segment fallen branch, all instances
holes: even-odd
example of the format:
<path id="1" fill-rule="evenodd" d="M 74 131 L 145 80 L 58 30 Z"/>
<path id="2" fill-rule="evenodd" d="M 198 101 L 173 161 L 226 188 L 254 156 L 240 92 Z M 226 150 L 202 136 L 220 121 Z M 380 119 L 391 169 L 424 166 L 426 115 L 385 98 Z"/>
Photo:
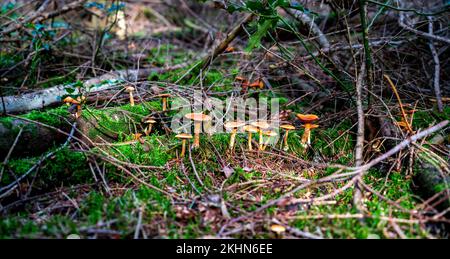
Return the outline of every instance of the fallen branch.
<path id="1" fill-rule="evenodd" d="M 450 44 L 450 39 L 436 35 L 435 35 L 432 33 L 428 33 L 421 31 L 415 29 L 411 27 L 405 23 L 405 14 L 402 12 L 400 12 L 399 25 L 403 28 L 416 34 L 420 36 L 431 40 L 435 40 L 444 42 L 448 44 Z"/>
<path id="2" fill-rule="evenodd" d="M 304 25 L 309 26 L 309 30 L 315 35 L 316 35 L 319 43 L 321 47 L 326 49 L 330 47 L 330 44 L 327 38 L 314 21 L 309 15 L 305 13 L 295 9 L 290 10 L 286 8 L 284 8 L 285 11 L 297 19 Z"/>
<path id="3" fill-rule="evenodd" d="M 255 16 L 254 14 L 250 14 L 242 21 L 230 31 L 225 39 L 215 48 L 211 54 L 204 58 L 204 59 L 201 64 L 203 70 L 207 68 L 216 58 L 218 56 L 226 50 L 226 49 L 229 45 L 243 30 L 243 26 L 252 20 Z"/>
<path id="4" fill-rule="evenodd" d="M 30 23 L 41 23 L 44 21 L 66 13 L 79 8 L 83 7 L 83 4 L 88 0 L 79 0 L 77 1 L 76 1 L 66 5 L 60 9 L 52 12 L 44 13 L 43 12 L 47 7 L 50 1 L 45 1 L 37 11 L 32 15 L 26 19 L 21 22 L 2 31 L 1 32 L 2 36 L 13 32 L 18 30 L 22 28 L 26 25 Z"/>
<path id="5" fill-rule="evenodd" d="M 66 90 L 69 87 L 66 85 L 60 85 L 49 88 L 26 94 L 15 96 L 9 96 L 3 97 L 4 105 L 7 113 L 14 113 L 25 112 L 37 109 L 41 109 L 47 106 L 59 103 L 61 103 L 61 96 L 68 94 Z M 153 73 L 161 73 L 186 67 L 189 63 L 183 63 L 169 68 L 154 68 L 134 70 L 123 70 L 107 73 L 99 77 L 88 80 L 83 83 L 84 87 L 90 88 L 90 93 L 95 93 L 113 89 L 120 87 L 116 84 L 104 84 L 99 86 L 95 86 L 107 80 L 121 80 L 136 81 L 142 78 L 144 78 Z M 4 113 L 4 108 L 0 105 L 0 113 Z"/>

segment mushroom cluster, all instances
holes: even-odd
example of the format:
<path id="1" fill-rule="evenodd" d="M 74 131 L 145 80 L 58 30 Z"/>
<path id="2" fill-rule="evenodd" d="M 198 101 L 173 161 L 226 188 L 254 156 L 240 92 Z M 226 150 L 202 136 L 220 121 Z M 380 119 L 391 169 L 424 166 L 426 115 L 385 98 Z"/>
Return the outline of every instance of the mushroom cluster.
<path id="1" fill-rule="evenodd" d="M 231 133 L 229 149 L 232 151 L 234 148 L 236 136 L 238 129 L 242 127 L 244 131 L 248 133 L 248 150 L 253 150 L 252 143 L 252 136 L 255 132 L 259 134 L 258 146 L 258 150 L 262 151 L 266 149 L 272 138 L 278 135 L 275 131 L 269 129 L 270 125 L 267 121 L 263 120 L 258 120 L 247 125 L 241 121 L 230 121 L 225 123 L 224 126 L 227 130 L 231 130 Z M 267 137 L 265 141 L 264 137 Z"/>

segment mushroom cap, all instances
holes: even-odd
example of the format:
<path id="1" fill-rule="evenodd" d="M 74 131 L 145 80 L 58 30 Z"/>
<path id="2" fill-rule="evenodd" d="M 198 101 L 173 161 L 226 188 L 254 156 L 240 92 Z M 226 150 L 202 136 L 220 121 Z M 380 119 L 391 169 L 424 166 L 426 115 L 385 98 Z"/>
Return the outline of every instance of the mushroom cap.
<path id="1" fill-rule="evenodd" d="M 80 102 L 76 100 L 69 96 L 67 97 L 62 101 L 66 103 L 76 104 L 80 104 Z"/>
<path id="2" fill-rule="evenodd" d="M 267 136 L 272 137 L 279 135 L 274 131 L 268 130 L 270 131 L 263 131 L 263 134 Z"/>
<path id="3" fill-rule="evenodd" d="M 69 96 L 67 97 L 62 101 L 66 103 L 71 103 L 75 100 L 71 97 Z"/>
<path id="4" fill-rule="evenodd" d="M 316 115 L 312 114 L 296 114 L 297 118 L 303 122 L 305 123 L 309 123 L 317 120 L 320 118 Z"/>
<path id="5" fill-rule="evenodd" d="M 276 224 L 272 224 L 274 225 L 271 225 L 270 229 L 274 232 L 278 234 L 280 234 L 286 231 L 286 228 L 283 226 Z"/>
<path id="6" fill-rule="evenodd" d="M 156 97 L 166 98 L 171 97 L 171 94 L 167 93 L 163 93 L 165 94 L 160 94 Z"/>
<path id="7" fill-rule="evenodd" d="M 247 125 L 243 127 L 244 130 L 251 133 L 256 133 L 258 132 L 258 128 L 254 126 L 250 125 Z"/>
<path id="8" fill-rule="evenodd" d="M 229 128 L 237 128 L 241 127 L 245 125 L 245 122 L 238 120 L 234 121 L 229 121 L 224 124 L 224 127 L 228 129 Z"/>
<path id="9" fill-rule="evenodd" d="M 245 78 L 241 76 L 237 76 L 235 79 L 235 80 L 240 81 L 245 81 L 246 79 Z"/>
<path id="10" fill-rule="evenodd" d="M 290 124 L 284 124 L 279 127 L 286 130 L 292 130 L 296 129 L 295 126 L 294 126 Z"/>
<path id="11" fill-rule="evenodd" d="M 256 122 L 252 122 L 251 125 L 260 129 L 266 129 L 270 127 L 270 124 L 267 123 L 267 121 L 254 121 Z"/>
<path id="12" fill-rule="evenodd" d="M 257 81 L 256 81 L 250 84 L 249 87 L 254 88 L 260 88 L 260 89 L 264 88 L 264 84 L 263 81 L 259 80 Z"/>
<path id="13" fill-rule="evenodd" d="M 177 135 L 174 137 L 181 139 L 192 139 L 192 135 L 187 133 L 182 133 Z"/>
<path id="14" fill-rule="evenodd" d="M 125 88 L 126 93 L 127 92 L 131 92 L 135 90 L 135 88 L 131 86 L 129 86 Z"/>
<path id="15" fill-rule="evenodd" d="M 307 124 L 307 127 L 311 129 L 317 128 L 320 126 L 316 124 Z M 303 127 L 306 127 L 306 125 L 303 125 Z"/>
<path id="16" fill-rule="evenodd" d="M 190 113 L 185 115 L 185 118 L 196 121 L 207 121 L 211 120 L 211 117 L 202 113 Z"/>
<path id="17" fill-rule="evenodd" d="M 142 137 L 142 133 L 134 133 L 133 136 L 134 139 L 137 140 L 141 138 Z"/>
<path id="18" fill-rule="evenodd" d="M 148 119 L 144 121 L 144 122 L 148 124 L 152 124 L 156 123 L 156 120 L 152 119 Z"/>
<path id="19" fill-rule="evenodd" d="M 407 128 L 408 124 L 404 121 L 400 121 L 395 123 L 400 127 L 402 127 Z"/>

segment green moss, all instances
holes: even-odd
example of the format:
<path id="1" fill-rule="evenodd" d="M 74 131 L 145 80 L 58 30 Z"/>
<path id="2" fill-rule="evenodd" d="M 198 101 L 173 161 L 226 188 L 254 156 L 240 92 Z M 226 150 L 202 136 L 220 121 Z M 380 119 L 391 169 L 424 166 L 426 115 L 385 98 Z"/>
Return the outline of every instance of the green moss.
<path id="1" fill-rule="evenodd" d="M 37 185 L 42 187 L 49 188 L 52 186 L 59 186 L 63 184 L 71 185 L 69 184 L 87 183 L 92 181 L 92 175 L 87 166 L 85 156 L 83 153 L 74 151 L 68 148 L 64 148 L 48 159 L 42 164 L 38 173 L 40 175 L 37 179 Z M 15 159 L 10 160 L 8 164 L 9 168 L 18 176 L 22 175 L 27 172 L 30 168 L 40 160 L 40 157 L 31 157 L 33 158 Z M 2 184 L 8 184 L 16 180 L 11 174 L 5 174 L 2 179 Z"/>

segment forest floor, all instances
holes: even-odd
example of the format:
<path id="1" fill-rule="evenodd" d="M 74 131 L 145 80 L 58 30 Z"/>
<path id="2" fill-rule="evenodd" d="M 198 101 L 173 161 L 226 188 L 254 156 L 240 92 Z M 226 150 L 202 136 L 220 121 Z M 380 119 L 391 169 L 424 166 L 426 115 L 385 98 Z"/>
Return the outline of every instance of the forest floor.
<path id="1" fill-rule="evenodd" d="M 43 153 L 9 158 L 3 166 L 0 181 L 0 238 L 64 238 L 73 233 L 85 238 L 385 238 L 448 238 L 448 219 L 437 208 L 436 196 L 424 194 L 416 176 L 423 170 L 418 161 L 432 161 L 447 174 L 450 137 L 439 131 L 428 135 L 419 144 L 411 145 L 367 169 L 360 182 L 363 195 L 361 208 L 354 206 L 355 178 L 355 149 L 357 133 L 357 111 L 349 104 L 345 91 L 334 89 L 325 93 L 298 91 L 288 79 L 296 76 L 302 83 L 312 79 L 308 76 L 279 69 L 280 63 L 264 49 L 253 50 L 251 56 L 236 43 L 233 49 L 223 54 L 200 76 L 191 76 L 190 72 L 197 67 L 193 61 L 204 57 L 192 28 L 188 30 L 164 33 L 149 41 L 136 40 L 131 44 L 143 66 L 168 68 L 185 63 L 189 65 L 170 71 L 150 74 L 140 81 L 117 80 L 101 81 L 98 85 L 110 84 L 118 87 L 98 94 L 89 94 L 80 118 L 74 119 L 68 106 L 62 103 L 47 108 L 0 118 L 0 124 L 20 135 L 23 130 L 15 128 L 14 121 L 21 118 L 38 127 L 65 129 L 63 140 L 50 144 L 51 148 Z M 199 149 L 187 148 L 185 157 L 180 157 L 182 142 L 176 137 L 169 123 L 180 112 L 170 98 L 168 111 L 163 111 L 161 97 L 153 90 L 157 87 L 174 96 L 188 96 L 195 87 L 200 86 L 207 96 L 223 100 L 234 94 L 243 97 L 278 99 L 280 106 L 281 121 L 290 122 L 297 128 L 288 134 L 288 150 L 284 150 L 282 139 L 263 150 L 258 150 L 257 135 L 253 141 L 254 150 L 248 150 L 248 134 L 237 133 L 235 149 L 230 151 L 230 133 L 201 134 Z M 440 113 L 427 95 L 417 102 L 406 89 L 403 101 L 414 105 L 413 130 L 417 133 L 450 118 L 450 108 L 447 104 Z M 311 144 L 306 148 L 301 142 L 305 130 L 296 118 L 297 113 L 315 113 L 319 118 L 319 127 L 312 131 Z M 383 138 L 374 138 L 365 144 L 364 161 L 371 161 L 389 151 L 382 144 Z M 385 108 L 391 112 L 387 120 L 400 121 L 401 117 L 398 101 L 391 97 L 375 105 L 372 110 Z M 244 88 L 238 78 L 264 78 L 263 89 Z M 80 82 L 69 75 L 62 80 L 58 77 L 44 88 L 60 84 L 76 89 Z M 313 60 L 302 64 L 327 87 L 331 78 L 312 67 Z M 136 88 L 135 105 L 130 104 L 128 94 L 121 89 L 129 84 Z M 143 134 L 149 115 L 157 122 L 149 135 Z M 448 192 L 446 186 L 438 186 L 437 194 Z M 394 146 L 402 141 L 405 137 L 395 139 Z M 274 45 L 273 52 L 282 51 Z M 279 131 L 281 139 L 286 133 Z"/>

